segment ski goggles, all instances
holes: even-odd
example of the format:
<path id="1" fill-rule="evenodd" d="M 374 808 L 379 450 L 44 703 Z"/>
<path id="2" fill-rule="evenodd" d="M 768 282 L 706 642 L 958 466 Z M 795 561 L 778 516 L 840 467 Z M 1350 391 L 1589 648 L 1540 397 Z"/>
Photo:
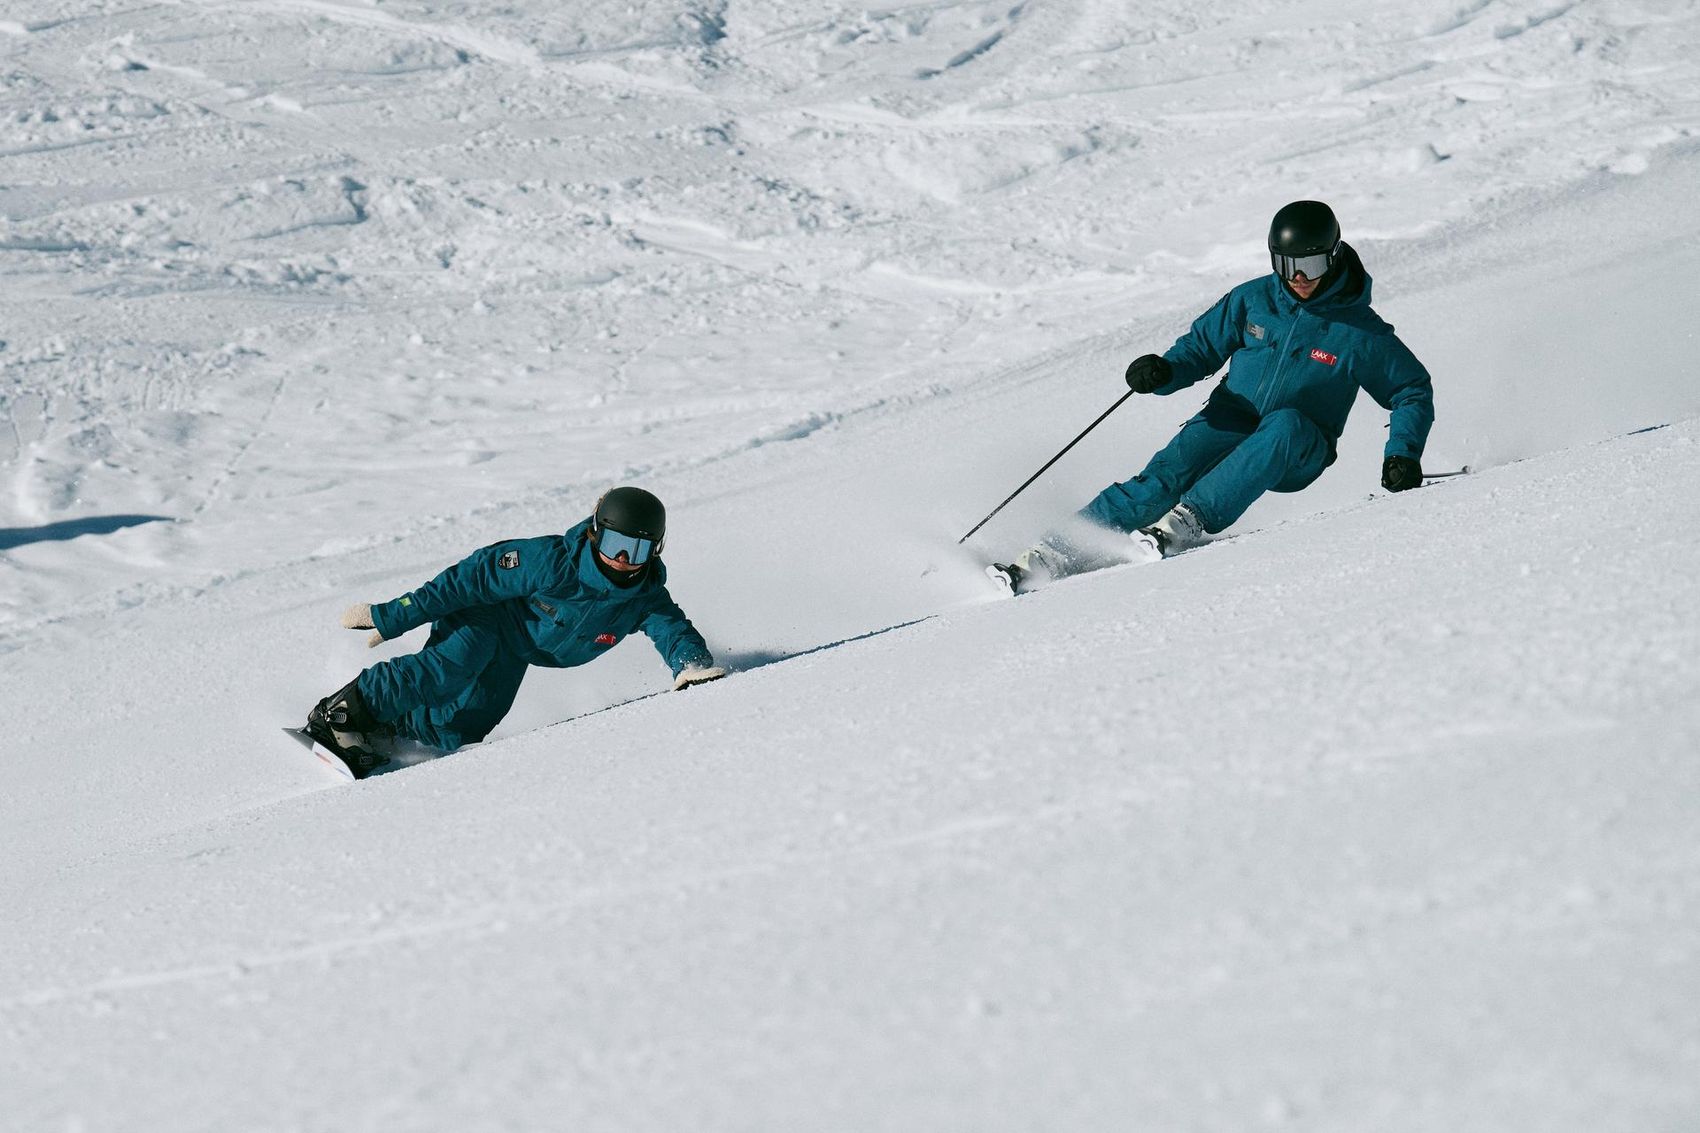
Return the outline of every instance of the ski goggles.
<path id="1" fill-rule="evenodd" d="M 1309 280 L 1314 281 L 1321 279 L 1335 263 L 1337 245 L 1336 249 L 1300 256 L 1292 256 L 1271 252 L 1271 258 L 1274 269 L 1282 279 L 1290 281 L 1301 273 Z"/>
<path id="2" fill-rule="evenodd" d="M 628 562 L 634 566 L 642 565 L 648 562 L 656 547 L 656 542 L 652 539 L 628 535 L 610 528 L 602 528 L 597 539 L 597 550 L 608 559 L 617 559 L 623 551 Z"/>

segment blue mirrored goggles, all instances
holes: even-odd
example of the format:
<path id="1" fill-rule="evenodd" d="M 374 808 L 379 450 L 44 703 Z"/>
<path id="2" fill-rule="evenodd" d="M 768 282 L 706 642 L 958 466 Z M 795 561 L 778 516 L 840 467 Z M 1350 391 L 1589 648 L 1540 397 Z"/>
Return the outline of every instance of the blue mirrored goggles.
<path id="1" fill-rule="evenodd" d="M 600 530 L 597 543 L 597 550 L 608 559 L 618 559 L 623 551 L 626 556 L 626 561 L 634 566 L 646 564 L 651 557 L 656 547 L 656 540 L 628 535 L 605 527 Z"/>
<path id="2" fill-rule="evenodd" d="M 1336 256 L 1334 250 L 1299 256 L 1291 256 L 1271 252 L 1271 258 L 1274 269 L 1283 280 L 1290 281 L 1301 273 L 1310 281 L 1320 280 L 1333 266 Z"/>

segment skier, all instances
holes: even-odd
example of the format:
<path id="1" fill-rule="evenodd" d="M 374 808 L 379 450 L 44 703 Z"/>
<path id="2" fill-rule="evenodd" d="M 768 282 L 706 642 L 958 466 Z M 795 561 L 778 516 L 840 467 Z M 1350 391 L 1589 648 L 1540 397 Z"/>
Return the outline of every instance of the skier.
<path id="1" fill-rule="evenodd" d="M 1267 238 L 1273 273 L 1241 284 L 1224 296 L 1162 355 L 1145 354 L 1128 365 L 1125 381 L 1135 393 L 1169 395 L 1191 386 L 1229 365 L 1201 411 L 1131 480 L 1107 487 L 1081 510 L 1070 531 L 1054 531 L 1010 564 L 992 564 L 986 574 L 1011 593 L 1127 558 L 1154 560 L 1191 548 L 1233 524 L 1264 491 L 1297 492 L 1312 483 L 1330 463 L 1359 387 L 1391 414 L 1380 483 L 1392 493 L 1421 485 L 1420 459 L 1433 419 L 1432 388 L 1426 369 L 1370 306 L 1371 280 L 1357 253 L 1342 241 L 1338 221 L 1328 204 L 1306 200 L 1286 204 L 1274 217 Z M 1132 535 L 1131 554 L 1122 536 Z"/>
<path id="2" fill-rule="evenodd" d="M 655 495 L 636 487 L 615 487 L 600 498 L 592 515 L 563 534 L 499 542 L 475 552 L 414 591 L 382 604 L 350 606 L 341 617 L 344 628 L 371 629 L 369 647 L 431 622 L 430 638 L 418 653 L 375 664 L 312 708 L 305 732 L 340 756 L 360 779 L 388 760 L 390 741 L 399 736 L 448 752 L 483 739 L 510 709 L 528 666 L 574 667 L 595 659 L 633 631 L 648 635 L 673 672 L 675 691 L 725 676 L 704 641 L 666 590 L 666 571 L 660 557 L 665 533 L 665 509 Z"/>

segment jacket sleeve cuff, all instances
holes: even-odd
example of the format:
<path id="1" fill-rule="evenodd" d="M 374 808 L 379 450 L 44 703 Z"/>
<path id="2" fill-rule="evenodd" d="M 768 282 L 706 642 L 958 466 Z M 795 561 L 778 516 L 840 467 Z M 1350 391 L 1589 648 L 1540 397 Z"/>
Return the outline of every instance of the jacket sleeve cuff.
<path id="1" fill-rule="evenodd" d="M 698 654 L 692 654 L 685 657 L 676 659 L 671 667 L 673 676 L 677 678 L 686 668 L 712 668 L 716 664 L 713 657 L 710 653 L 705 652 Z"/>
<path id="2" fill-rule="evenodd" d="M 371 607 L 374 628 L 387 640 L 394 640 L 422 623 L 424 619 L 419 616 L 412 595 L 405 595 L 397 599 Z"/>

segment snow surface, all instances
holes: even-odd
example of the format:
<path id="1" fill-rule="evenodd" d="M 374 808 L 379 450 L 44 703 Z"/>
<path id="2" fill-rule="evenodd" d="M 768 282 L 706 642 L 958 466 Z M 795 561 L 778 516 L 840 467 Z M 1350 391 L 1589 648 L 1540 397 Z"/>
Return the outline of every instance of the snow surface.
<path id="1" fill-rule="evenodd" d="M 0 1127 L 9 1130 L 571 1129 L 1700 1130 L 1700 378 L 1695 363 L 1700 249 L 1700 10 L 1686 0 L 1251 0 L 1218 14 L 1179 0 L 819 5 L 778 0 L 44 2 L 0 8 L 0 752 Z M 1384 413 L 1360 404 L 1334 467 L 1307 493 L 1263 500 L 1225 541 L 1173 562 L 1082 577 L 1013 603 L 989 600 L 978 564 L 1016 549 L 1162 443 L 1204 393 L 1132 401 L 964 549 L 955 539 L 1121 392 L 1120 370 L 1265 262 L 1260 239 L 1272 209 L 1302 195 L 1331 200 L 1377 279 L 1377 306 L 1435 373 L 1439 416 L 1425 465 L 1478 472 L 1394 498 L 1376 488 Z M 336 623 L 344 604 L 393 597 L 487 541 L 564 529 L 620 481 L 643 482 L 670 503 L 673 591 L 740 676 L 678 697 L 641 640 L 588 669 L 533 673 L 510 720 L 479 748 L 340 788 L 277 732 L 375 656 Z"/>

